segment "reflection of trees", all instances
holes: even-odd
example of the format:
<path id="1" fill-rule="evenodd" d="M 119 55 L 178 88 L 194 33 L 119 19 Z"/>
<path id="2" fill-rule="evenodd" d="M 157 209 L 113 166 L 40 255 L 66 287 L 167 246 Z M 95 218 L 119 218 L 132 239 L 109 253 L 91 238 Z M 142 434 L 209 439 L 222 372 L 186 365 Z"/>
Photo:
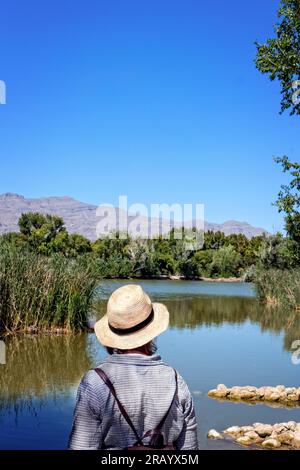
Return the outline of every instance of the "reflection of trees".
<path id="1" fill-rule="evenodd" d="M 289 310 L 285 308 L 271 307 L 263 305 L 254 298 L 238 297 L 193 297 L 187 298 L 176 299 L 166 302 L 170 311 L 170 319 L 171 327 L 184 328 L 195 328 L 201 326 L 221 325 L 225 322 L 233 324 L 241 324 L 247 321 L 250 321 L 259 325 L 262 331 L 269 331 L 275 333 L 279 333 L 284 332 L 284 349 L 290 350 L 291 345 L 294 340 L 300 339 L 300 313 L 293 310 Z"/>
<path id="2" fill-rule="evenodd" d="M 83 373 L 91 367 L 91 361 L 87 352 L 87 335 L 83 334 L 76 335 L 44 336 L 28 336 L 6 338 L 6 365 L 0 365 L 0 408 L 14 407 L 18 406 L 19 410 L 25 406 L 29 408 L 34 414 L 36 407 L 40 405 L 49 394 L 54 398 L 65 391 L 72 385 L 77 385 Z M 35 398 L 39 399 L 39 405 L 35 402 Z"/>

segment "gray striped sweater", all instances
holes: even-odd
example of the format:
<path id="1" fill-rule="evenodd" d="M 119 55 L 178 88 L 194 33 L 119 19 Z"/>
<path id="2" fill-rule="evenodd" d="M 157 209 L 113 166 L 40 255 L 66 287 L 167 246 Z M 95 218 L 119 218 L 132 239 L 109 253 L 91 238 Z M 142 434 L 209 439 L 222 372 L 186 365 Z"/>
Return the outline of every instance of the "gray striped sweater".
<path id="1" fill-rule="evenodd" d="M 115 387 L 117 395 L 130 417 L 139 435 L 143 436 L 146 432 L 155 428 L 167 411 L 172 401 L 175 390 L 175 378 L 174 370 L 163 361 L 159 355 L 146 356 L 139 354 L 128 354 L 124 355 L 114 354 L 99 365 L 107 374 Z M 72 429 L 69 441 L 69 448 L 76 450 L 123 449 L 135 444 L 136 440 L 133 432 L 121 414 L 112 394 L 95 371 L 91 370 L 85 374 L 79 386 Z M 197 436 L 197 426 L 192 398 L 188 388 L 182 377 L 178 373 L 178 395 L 171 408 L 170 412 L 162 430 L 165 443 L 174 443 L 178 449 L 187 450 L 194 450 L 198 449 Z M 145 438 L 144 444 L 149 443 Z"/>

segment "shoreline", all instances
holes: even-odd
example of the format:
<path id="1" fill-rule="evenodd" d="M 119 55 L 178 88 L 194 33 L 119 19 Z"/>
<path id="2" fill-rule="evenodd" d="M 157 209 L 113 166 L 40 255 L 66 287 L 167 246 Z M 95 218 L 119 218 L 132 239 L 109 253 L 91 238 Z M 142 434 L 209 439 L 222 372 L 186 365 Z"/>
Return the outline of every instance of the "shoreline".
<path id="1" fill-rule="evenodd" d="M 165 281 L 163 280 L 180 281 L 187 281 L 208 282 L 212 282 L 216 283 L 220 282 L 229 283 L 239 283 L 248 282 L 241 278 L 234 277 L 224 278 L 225 277 L 219 278 L 211 278 L 201 277 L 191 278 L 180 275 L 157 275 L 155 276 L 139 276 L 137 277 L 131 276 L 127 278 L 103 278 L 103 280 L 141 280 L 160 280 Z"/>

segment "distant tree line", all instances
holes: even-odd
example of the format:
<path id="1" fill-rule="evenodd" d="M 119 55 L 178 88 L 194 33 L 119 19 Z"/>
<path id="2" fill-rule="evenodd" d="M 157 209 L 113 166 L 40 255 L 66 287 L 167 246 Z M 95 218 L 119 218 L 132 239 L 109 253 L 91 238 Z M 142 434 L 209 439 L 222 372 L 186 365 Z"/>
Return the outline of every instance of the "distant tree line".
<path id="1" fill-rule="evenodd" d="M 101 278 L 115 278 L 165 276 L 177 275 L 192 279 L 202 277 L 239 277 L 245 274 L 249 268 L 257 263 L 269 242 L 267 237 L 263 235 L 248 239 L 245 235 L 239 234 L 226 235 L 221 232 L 209 231 L 205 233 L 203 248 L 195 251 L 186 249 L 184 230 L 182 239 L 179 239 L 174 228 L 166 238 L 162 236 L 146 240 L 129 236 L 123 237 L 120 233 L 116 233 L 114 237 L 106 236 L 94 242 L 90 241 L 81 235 L 68 233 L 62 218 L 54 215 L 46 215 L 38 213 L 26 213 L 19 218 L 19 226 L 20 232 L 9 233 L 1 236 L 2 240 L 22 249 L 28 250 L 37 254 L 48 257 L 60 255 L 67 258 L 75 258 L 81 256 L 88 258 Z"/>

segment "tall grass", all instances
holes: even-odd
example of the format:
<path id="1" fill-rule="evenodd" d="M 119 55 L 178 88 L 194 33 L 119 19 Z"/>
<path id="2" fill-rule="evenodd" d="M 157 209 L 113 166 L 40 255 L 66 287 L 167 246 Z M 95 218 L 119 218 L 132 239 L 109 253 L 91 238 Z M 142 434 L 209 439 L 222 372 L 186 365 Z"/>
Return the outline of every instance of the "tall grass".
<path id="1" fill-rule="evenodd" d="M 255 279 L 255 284 L 258 297 L 263 301 L 269 304 L 275 305 L 280 305 L 293 308 L 299 308 L 300 304 L 300 268 L 286 270 L 276 269 L 264 269 L 260 268 L 256 270 Z"/>
<path id="2" fill-rule="evenodd" d="M 27 250 L 21 249 L 4 241 L 0 245 L 0 328 L 9 332 L 24 331 L 29 330 L 34 331 L 56 329 L 62 329 L 68 331 L 76 331 L 85 329 L 88 325 L 88 317 L 93 299 L 93 294 L 98 281 L 85 258 L 67 259 L 60 255 L 48 258 L 35 254 Z"/>

